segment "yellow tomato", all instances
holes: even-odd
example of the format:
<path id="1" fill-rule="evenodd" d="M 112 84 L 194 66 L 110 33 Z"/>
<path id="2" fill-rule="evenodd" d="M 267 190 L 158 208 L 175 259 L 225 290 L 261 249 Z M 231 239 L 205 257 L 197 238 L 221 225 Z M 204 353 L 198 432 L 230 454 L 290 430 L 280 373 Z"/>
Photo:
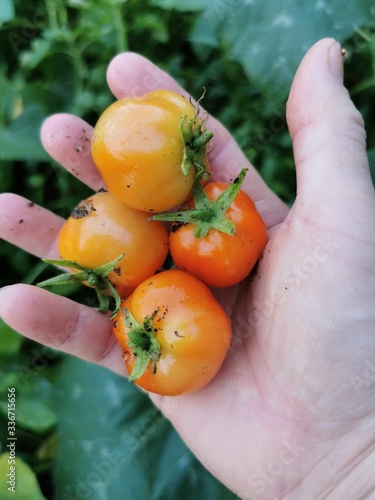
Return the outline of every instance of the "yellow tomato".
<path id="1" fill-rule="evenodd" d="M 63 226 L 58 239 L 58 247 L 62 259 L 73 261 L 83 266 L 93 269 L 115 260 L 120 255 L 125 254 L 116 267 L 108 276 L 109 281 L 113 284 L 118 294 L 123 298 L 129 295 L 139 283 L 156 272 L 162 265 L 168 253 L 168 236 L 166 228 L 162 222 L 147 220 L 147 213 L 134 210 L 121 204 L 107 192 L 99 192 L 79 204 Z"/>
<path id="2" fill-rule="evenodd" d="M 105 110 L 97 122 L 92 139 L 92 153 L 94 161 L 112 195 L 124 204 L 135 209 L 150 212 L 166 211 L 184 202 L 190 195 L 195 176 L 199 172 L 210 171 L 206 155 L 206 145 L 212 134 L 204 129 L 205 121 L 198 118 L 196 108 L 182 96 L 167 90 L 158 90 L 140 97 L 126 98 L 115 102 Z"/>

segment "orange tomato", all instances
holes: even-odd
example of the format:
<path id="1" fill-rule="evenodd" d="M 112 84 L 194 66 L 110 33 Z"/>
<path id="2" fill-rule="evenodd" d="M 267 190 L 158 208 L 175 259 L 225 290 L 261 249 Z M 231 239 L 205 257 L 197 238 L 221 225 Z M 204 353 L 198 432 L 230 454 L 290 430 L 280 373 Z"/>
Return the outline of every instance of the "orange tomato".
<path id="1" fill-rule="evenodd" d="M 199 390 L 209 383 L 218 372 L 225 358 L 231 342 L 231 321 L 206 285 L 196 278 L 179 270 L 168 270 L 147 279 L 138 286 L 131 296 L 124 301 L 114 320 L 114 333 L 124 352 L 125 361 L 131 380 L 136 371 L 135 383 L 147 391 L 165 395 L 175 395 Z"/>
<path id="2" fill-rule="evenodd" d="M 204 237 L 198 238 L 194 236 L 195 223 L 183 224 L 174 224 L 171 229 L 169 241 L 171 255 L 177 267 L 196 276 L 210 286 L 215 287 L 227 287 L 238 283 L 248 275 L 261 255 L 267 241 L 267 231 L 263 220 L 249 196 L 240 190 L 225 213 L 225 218 L 232 222 L 235 228 L 235 234 L 228 234 L 212 227 Z M 212 182 L 206 185 L 204 190 L 209 200 L 214 201 L 222 194 L 227 187 L 225 183 Z"/>
<path id="3" fill-rule="evenodd" d="M 61 229 L 58 239 L 58 248 L 62 259 L 73 261 L 89 268 L 95 268 L 112 261 L 122 254 L 125 254 L 116 267 L 108 276 L 109 281 L 113 284 L 118 294 L 123 298 L 129 295 L 139 283 L 156 272 L 162 265 L 168 253 L 168 236 L 164 223 L 155 221 L 147 221 L 147 213 L 134 210 L 121 204 L 107 192 L 100 192 L 79 203 Z"/>
<path id="4" fill-rule="evenodd" d="M 195 107 L 182 96 L 168 90 L 158 90 L 140 97 L 125 98 L 114 103 L 106 109 L 100 117 L 95 127 L 92 140 L 92 154 L 94 161 L 102 176 L 109 191 L 121 202 L 134 209 L 151 212 L 166 211 L 184 202 L 191 191 L 197 171 L 208 171 L 209 167 L 206 155 L 206 144 L 212 135 L 204 129 L 204 123 L 197 115 Z"/>

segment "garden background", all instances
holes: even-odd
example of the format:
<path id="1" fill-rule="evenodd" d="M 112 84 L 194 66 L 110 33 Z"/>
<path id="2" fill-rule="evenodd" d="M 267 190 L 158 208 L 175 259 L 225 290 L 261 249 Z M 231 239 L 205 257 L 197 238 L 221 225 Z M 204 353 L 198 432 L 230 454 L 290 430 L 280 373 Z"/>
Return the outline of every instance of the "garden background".
<path id="1" fill-rule="evenodd" d="M 291 144 L 285 121 L 285 105 L 293 76 L 303 55 L 313 43 L 326 36 L 336 37 L 345 47 L 345 84 L 366 122 L 369 158 L 374 179 L 375 175 L 375 8 L 373 0 L 270 0 L 0 0 L 0 191 L 13 191 L 65 217 L 80 200 L 90 194 L 89 190 L 48 157 L 41 147 L 39 133 L 42 121 L 53 112 L 69 112 L 81 116 L 93 125 L 102 111 L 113 101 L 105 81 L 106 67 L 115 54 L 127 50 L 139 52 L 169 72 L 197 99 L 207 87 L 204 107 L 225 124 L 266 181 L 287 203 L 292 204 L 295 194 L 295 178 Z M 207 472 L 189 451 L 168 422 L 150 403 L 147 397 L 122 378 L 106 370 L 62 354 L 22 338 L 0 321 L 0 472 L 6 470 L 7 388 L 16 387 L 17 469 L 17 494 L 8 493 L 5 474 L 0 476 L 0 498 L 20 499 L 55 498 L 59 500 L 88 499 L 197 499 L 224 500 L 237 498 Z M 0 286 L 18 282 L 33 283 L 52 275 L 56 272 L 36 258 L 4 242 L 0 242 Z M 77 300 L 92 304 L 93 297 L 87 289 L 70 286 L 56 291 Z"/>

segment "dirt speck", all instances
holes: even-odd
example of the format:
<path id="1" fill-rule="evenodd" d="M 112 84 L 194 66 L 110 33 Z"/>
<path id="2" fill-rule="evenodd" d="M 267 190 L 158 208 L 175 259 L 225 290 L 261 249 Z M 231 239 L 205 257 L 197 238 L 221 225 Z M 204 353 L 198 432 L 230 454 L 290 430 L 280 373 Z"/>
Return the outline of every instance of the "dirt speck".
<path id="1" fill-rule="evenodd" d="M 92 201 L 91 200 L 87 200 L 79 203 L 73 210 L 71 214 L 72 219 L 73 218 L 78 219 L 89 216 L 91 213 L 96 211 Z"/>

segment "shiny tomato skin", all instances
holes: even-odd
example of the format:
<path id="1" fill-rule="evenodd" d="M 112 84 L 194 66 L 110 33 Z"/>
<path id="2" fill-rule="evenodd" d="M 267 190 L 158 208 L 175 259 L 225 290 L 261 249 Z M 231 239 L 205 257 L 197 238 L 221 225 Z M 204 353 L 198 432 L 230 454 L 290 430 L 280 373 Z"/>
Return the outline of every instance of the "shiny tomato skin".
<path id="1" fill-rule="evenodd" d="M 156 212 L 168 210 L 182 203 L 189 197 L 196 172 L 195 168 L 191 168 L 188 175 L 184 175 L 181 169 L 184 145 L 179 132 L 180 121 L 185 116 L 189 118 L 195 117 L 196 111 L 192 104 L 182 96 L 166 90 L 158 90 L 139 97 L 125 98 L 114 103 L 107 108 L 100 117 L 95 127 L 92 142 L 92 153 L 94 161 L 102 176 L 109 191 L 121 202 L 137 210 Z M 207 158 L 205 167 L 209 170 Z"/>
<path id="2" fill-rule="evenodd" d="M 175 264 L 180 269 L 190 273 L 199 278 L 211 287 L 227 287 L 239 283 L 250 273 L 261 254 L 267 242 L 267 231 L 263 220 L 250 197 L 240 190 L 224 216 L 234 223 L 237 231 L 233 236 L 211 228 L 206 236 L 200 239 L 193 236 L 194 224 L 174 225 L 170 234 L 170 251 Z M 218 198 L 228 185 L 224 183 L 212 182 L 206 185 L 204 189 L 208 197 L 212 201 Z"/>
<path id="3" fill-rule="evenodd" d="M 58 239 L 58 248 L 62 259 L 71 260 L 89 268 L 93 268 L 110 262 L 125 253 L 115 270 L 110 273 L 108 277 L 120 296 L 124 298 L 130 294 L 140 282 L 152 275 L 161 267 L 168 253 L 168 233 L 163 223 L 146 220 L 149 214 L 131 209 L 121 204 L 107 192 L 99 192 L 80 203 L 74 210 L 61 229 Z"/>
<path id="4" fill-rule="evenodd" d="M 177 395 L 199 390 L 209 383 L 220 369 L 229 348 L 231 340 L 231 321 L 220 304 L 216 300 L 207 286 L 196 278 L 179 270 L 168 270 L 149 278 L 139 285 L 130 297 L 122 303 L 122 307 L 128 309 L 139 323 L 158 310 L 153 322 L 157 339 L 161 347 L 161 356 L 157 364 L 156 373 L 153 373 L 151 364 L 147 367 L 146 371 L 135 383 L 147 391 L 164 395 Z M 127 345 L 129 328 L 125 324 L 124 314 L 121 308 L 114 321 L 114 333 L 124 352 L 124 357 L 128 373 L 132 373 L 135 361 L 135 356 Z"/>

